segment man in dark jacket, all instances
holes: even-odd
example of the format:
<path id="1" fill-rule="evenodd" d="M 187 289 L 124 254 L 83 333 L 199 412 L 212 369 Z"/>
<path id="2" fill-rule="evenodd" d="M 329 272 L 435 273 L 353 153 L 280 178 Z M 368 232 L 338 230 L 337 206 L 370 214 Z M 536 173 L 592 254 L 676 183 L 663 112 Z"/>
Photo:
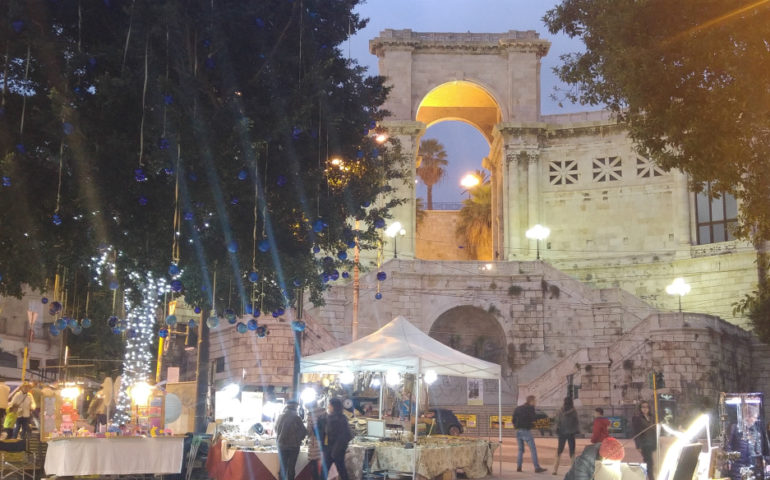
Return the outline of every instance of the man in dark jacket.
<path id="1" fill-rule="evenodd" d="M 323 448 L 325 465 L 330 470 L 332 463 L 336 465 L 337 471 L 341 480 L 349 480 L 345 464 L 345 456 L 348 444 L 352 438 L 352 436 L 347 418 L 344 414 L 341 400 L 338 398 L 334 398 L 329 401 L 327 409 L 326 429 L 326 436 L 324 440 Z"/>
<path id="2" fill-rule="evenodd" d="M 525 445 L 529 445 L 533 462 L 535 469 L 535 473 L 541 473 L 547 470 L 541 467 L 539 463 L 535 443 L 531 433 L 533 427 L 536 419 L 535 406 L 535 396 L 531 395 L 526 398 L 526 403 L 517 407 L 514 411 L 513 416 L 513 422 L 516 429 L 516 433 L 518 444 L 517 472 L 521 472 Z"/>
<path id="3" fill-rule="evenodd" d="M 300 448 L 300 445 L 307 433 L 306 427 L 297 412 L 298 404 L 296 401 L 289 401 L 275 425 L 280 462 L 281 480 L 295 480 L 295 468 Z"/>

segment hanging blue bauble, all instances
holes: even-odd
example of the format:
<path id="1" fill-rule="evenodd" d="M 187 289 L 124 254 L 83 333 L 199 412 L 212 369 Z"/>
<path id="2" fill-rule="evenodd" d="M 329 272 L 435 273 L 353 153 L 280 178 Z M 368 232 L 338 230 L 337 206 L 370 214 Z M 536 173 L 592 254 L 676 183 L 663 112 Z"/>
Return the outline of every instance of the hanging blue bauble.
<path id="1" fill-rule="evenodd" d="M 317 233 L 320 233 L 323 229 L 324 224 L 322 220 L 318 219 L 313 222 L 313 231 Z"/>
<path id="2" fill-rule="evenodd" d="M 24 22 L 21 20 L 16 20 L 11 23 L 13 29 L 16 33 L 20 33 L 24 27 Z"/>
<path id="3" fill-rule="evenodd" d="M 142 206 L 146 206 L 148 203 L 148 199 L 144 196 L 140 196 L 138 200 L 139 205 Z"/>
<path id="4" fill-rule="evenodd" d="M 265 337 L 267 334 L 267 328 L 263 325 L 261 325 L 257 327 L 256 332 L 257 336 L 261 338 Z"/>
<path id="5" fill-rule="evenodd" d="M 275 310 L 272 312 L 272 316 L 275 318 L 278 318 L 280 315 L 277 310 Z"/>
<path id="6" fill-rule="evenodd" d="M 225 317 L 230 325 L 235 324 L 237 321 L 237 317 L 233 311 L 229 309 L 225 311 Z"/>
<path id="7" fill-rule="evenodd" d="M 341 273 L 343 279 L 348 279 L 350 275 L 347 271 L 343 271 L 342 274 Z"/>
<path id="8" fill-rule="evenodd" d="M 257 318 L 261 316 L 261 312 L 260 309 L 256 308 L 255 308 L 252 314 L 253 316 L 253 317 Z"/>
<path id="9" fill-rule="evenodd" d="M 138 182 L 143 182 L 147 180 L 147 176 L 142 168 L 139 168 L 134 170 L 135 180 Z"/>
<path id="10" fill-rule="evenodd" d="M 192 221 L 194 218 L 194 217 L 193 213 L 188 211 L 184 213 L 184 219 L 188 221 Z"/>
<path id="11" fill-rule="evenodd" d="M 170 326 L 174 326 L 177 322 L 177 317 L 174 315 L 168 315 L 165 320 L 165 323 Z"/>
<path id="12" fill-rule="evenodd" d="M 280 307 L 276 310 L 278 314 L 278 316 L 283 316 L 285 313 L 285 309 Z"/>
<path id="13" fill-rule="evenodd" d="M 82 328 L 87 328 L 91 327 L 92 323 L 92 322 L 89 318 L 85 317 L 83 319 L 82 317 L 80 324 Z"/>
<path id="14" fill-rule="evenodd" d="M 171 167 L 165 167 L 164 166 L 163 171 L 164 174 L 169 176 L 174 174 L 174 169 Z"/>
<path id="15" fill-rule="evenodd" d="M 248 274 L 248 280 L 253 283 L 256 283 L 259 279 L 259 275 L 257 272 L 253 271 Z"/>
<path id="16" fill-rule="evenodd" d="M 382 299 L 382 294 L 379 292 L 378 291 L 375 295 L 375 299 L 379 300 Z"/>
<path id="17" fill-rule="evenodd" d="M 365 153 L 361 150 L 358 150 L 356 154 L 356 157 L 360 159 L 363 158 L 364 154 Z"/>
<path id="18" fill-rule="evenodd" d="M 55 323 L 58 329 L 60 330 L 65 330 L 63 329 L 67 328 L 67 320 L 63 318 L 58 318 Z"/>
<path id="19" fill-rule="evenodd" d="M 302 285 L 302 281 L 298 279 L 294 279 L 293 282 L 294 287 L 301 287 Z"/>
<path id="20" fill-rule="evenodd" d="M 374 157 L 378 157 L 379 155 L 379 150 L 378 148 L 374 148 L 373 150 L 372 148 L 372 156 Z"/>
<path id="21" fill-rule="evenodd" d="M 71 328 L 71 330 L 74 335 L 80 335 L 78 334 L 82 333 L 82 327 L 76 324 L 75 326 Z"/>
<path id="22" fill-rule="evenodd" d="M 338 260 L 346 260 L 347 258 L 347 252 L 342 250 L 337 253 Z"/>
<path id="23" fill-rule="evenodd" d="M 245 313 L 251 315 L 253 312 L 253 308 L 252 304 L 246 304 L 245 307 Z"/>
<path id="24" fill-rule="evenodd" d="M 232 253 L 236 253 L 238 251 L 238 247 L 237 242 L 233 241 L 231 241 L 227 244 L 227 248 L 228 252 Z"/>
<path id="25" fill-rule="evenodd" d="M 211 69 L 215 68 L 215 66 L 216 64 L 214 59 L 210 57 L 206 59 L 205 64 L 206 68 Z"/>
<path id="26" fill-rule="evenodd" d="M 378 281 L 384 281 L 387 279 L 387 275 L 386 272 L 381 271 L 377 273 L 376 277 Z"/>
<path id="27" fill-rule="evenodd" d="M 259 242 L 258 247 L 259 251 L 264 253 L 268 252 L 270 249 L 270 243 L 268 239 L 264 239 Z"/>
<path id="28" fill-rule="evenodd" d="M 265 23 L 261 18 L 257 17 L 256 19 L 255 17 L 255 25 L 260 28 L 264 28 L 265 24 Z"/>
<path id="29" fill-rule="evenodd" d="M 330 277 L 331 280 L 335 281 L 339 279 L 339 271 L 335 269 L 335 270 L 331 272 Z"/>
<path id="30" fill-rule="evenodd" d="M 169 275 L 174 276 L 179 274 L 180 270 L 178 266 L 174 263 L 173 263 L 169 266 L 168 271 Z"/>
<path id="31" fill-rule="evenodd" d="M 158 148 L 161 150 L 165 150 L 169 148 L 170 147 L 170 143 L 168 139 L 167 138 L 161 137 L 158 141 Z"/>
<path id="32" fill-rule="evenodd" d="M 320 252 L 320 247 L 316 245 L 312 248 L 313 253 L 317 254 L 318 253 Z"/>
<path id="33" fill-rule="evenodd" d="M 237 177 L 240 180 L 246 180 L 248 177 L 248 172 L 244 169 L 243 169 L 238 172 Z"/>
<path id="34" fill-rule="evenodd" d="M 385 220 L 382 218 L 377 218 L 374 223 L 375 228 L 384 228 L 385 226 Z"/>
<path id="35" fill-rule="evenodd" d="M 49 314 L 53 316 L 57 314 L 57 312 L 52 308 L 50 309 L 49 310 Z"/>
<path id="36" fill-rule="evenodd" d="M 165 94 L 164 97 L 164 103 L 167 105 L 171 105 L 173 102 L 173 96 L 170 94 Z"/>
<path id="37" fill-rule="evenodd" d="M 118 335 L 122 334 L 123 330 L 121 328 L 117 327 L 113 328 L 112 329 L 112 333 L 116 335 Z"/>
<path id="38" fill-rule="evenodd" d="M 74 127 L 72 124 L 68 122 L 64 122 L 62 125 L 63 133 L 66 135 L 71 135 L 74 131 Z"/>
<path id="39" fill-rule="evenodd" d="M 200 307 L 196 306 L 194 309 L 194 313 L 199 314 L 201 313 L 202 309 Z"/>
<path id="40" fill-rule="evenodd" d="M 173 280 L 170 285 L 172 291 L 177 292 L 181 292 L 183 288 L 183 283 L 179 280 Z"/>
<path id="41" fill-rule="evenodd" d="M 216 315 L 211 315 L 206 321 L 207 326 L 211 329 L 216 328 L 219 324 L 219 319 Z"/>
<path id="42" fill-rule="evenodd" d="M 60 215 L 56 213 L 52 215 L 52 223 L 57 226 L 61 225 L 62 221 L 62 219 Z"/>
<path id="43" fill-rule="evenodd" d="M 249 330 L 254 331 L 258 328 L 258 322 L 254 317 L 247 322 L 247 326 Z"/>
<path id="44" fill-rule="evenodd" d="M 18 144 L 16 144 L 16 148 L 17 152 L 21 154 L 25 154 L 26 153 L 26 149 L 24 145 L 20 143 Z"/>
<path id="45" fill-rule="evenodd" d="M 196 324 L 197 326 L 195 319 L 190 319 L 188 322 L 188 328 L 191 329 L 192 329 L 196 328 Z"/>
<path id="46" fill-rule="evenodd" d="M 50 300 L 46 297 L 42 297 L 41 299 L 41 303 L 43 304 L 47 304 L 49 301 Z"/>
<path id="47" fill-rule="evenodd" d="M 51 324 L 49 327 L 49 333 L 54 337 L 59 335 L 60 331 L 60 330 L 55 324 Z"/>
<path id="48" fill-rule="evenodd" d="M 51 305 L 51 309 L 55 311 L 56 312 L 60 311 L 62 309 L 62 305 L 60 302 L 56 301 L 54 301 Z"/>
<path id="49" fill-rule="evenodd" d="M 355 248 L 356 246 L 356 241 L 354 240 L 348 240 L 346 244 L 348 248 Z"/>
<path id="50" fill-rule="evenodd" d="M 107 322 L 109 327 L 114 328 L 116 327 L 119 321 L 118 317 L 116 316 L 110 316 Z"/>
<path id="51" fill-rule="evenodd" d="M 238 205 L 239 201 L 239 200 L 236 196 L 232 196 L 230 200 L 230 204 L 233 205 Z"/>
<path id="52" fill-rule="evenodd" d="M 292 128 L 292 138 L 296 140 L 299 139 L 300 135 L 302 132 L 302 130 L 298 127 L 296 126 Z"/>
<path id="53" fill-rule="evenodd" d="M 248 330 L 248 328 L 246 324 L 242 322 L 238 322 L 236 328 L 238 332 L 242 334 L 247 332 Z"/>
<path id="54" fill-rule="evenodd" d="M 306 326 L 305 322 L 300 320 L 295 320 L 297 321 L 292 321 L 292 329 L 296 332 L 302 332 L 305 330 Z"/>
<path id="55" fill-rule="evenodd" d="M 370 201 L 366 201 L 362 204 L 363 208 L 368 208 L 371 204 L 371 202 Z"/>
<path id="56" fill-rule="evenodd" d="M 12 185 L 11 178 L 7 176 L 3 176 L 2 179 L 2 186 L 5 187 L 9 187 Z"/>
<path id="57" fill-rule="evenodd" d="M 158 332 L 158 336 L 161 338 L 165 338 L 168 336 L 169 332 L 170 331 L 166 328 L 161 328 Z"/>
<path id="58" fill-rule="evenodd" d="M 126 330 L 126 333 L 127 337 L 132 339 L 137 337 L 138 336 L 138 332 L 133 328 L 130 328 Z"/>
<path id="59" fill-rule="evenodd" d="M 67 321 L 67 327 L 71 329 L 73 329 L 78 326 L 78 323 L 76 319 L 74 318 L 68 318 Z"/>
<path id="60" fill-rule="evenodd" d="M 286 185 L 287 183 L 287 178 L 283 175 L 278 175 L 276 180 L 276 184 L 280 187 L 282 187 Z"/>
<path id="61" fill-rule="evenodd" d="M 369 124 L 369 129 L 371 130 L 375 129 L 377 125 L 376 120 L 371 120 Z"/>
<path id="62" fill-rule="evenodd" d="M 117 290 L 119 286 L 119 284 L 116 280 L 112 280 L 109 284 L 109 289 L 112 290 Z"/>
<path id="63" fill-rule="evenodd" d="M 324 265 L 329 266 L 333 265 L 334 260 L 333 259 L 333 258 L 329 256 L 325 256 L 327 257 L 324 257 L 322 261 L 323 261 Z"/>
<path id="64" fill-rule="evenodd" d="M 321 279 L 323 283 L 327 283 L 329 280 L 329 274 L 325 272 L 324 271 L 321 275 Z"/>

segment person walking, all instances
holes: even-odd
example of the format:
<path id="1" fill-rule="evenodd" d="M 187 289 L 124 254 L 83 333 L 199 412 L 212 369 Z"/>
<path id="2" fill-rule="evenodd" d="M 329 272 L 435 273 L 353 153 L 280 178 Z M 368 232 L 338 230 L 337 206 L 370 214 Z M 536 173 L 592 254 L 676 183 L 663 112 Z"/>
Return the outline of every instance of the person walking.
<path id="1" fill-rule="evenodd" d="M 635 437 L 634 438 L 636 447 L 641 453 L 647 469 L 647 480 L 655 480 L 654 463 L 654 453 L 657 448 L 657 439 L 656 424 L 652 416 L 649 402 L 645 401 L 640 401 L 637 414 L 632 419 L 632 425 Z"/>
<path id="2" fill-rule="evenodd" d="M 306 424 L 308 439 L 308 459 L 311 466 L 312 480 L 320 480 L 326 478 L 326 467 L 323 465 L 321 448 L 325 436 L 326 416 L 326 412 L 315 403 L 309 407 Z M 321 468 L 323 468 L 323 475 L 321 469 Z"/>
<path id="3" fill-rule="evenodd" d="M 535 406 L 535 396 L 531 395 L 526 398 L 526 402 L 515 409 L 513 413 L 513 422 L 516 429 L 516 434 L 518 445 L 517 472 L 521 472 L 525 445 L 529 445 L 533 462 L 535 469 L 535 473 L 541 473 L 547 470 L 539 465 L 536 447 L 531 431 L 534 425 L 536 419 Z"/>
<path id="4" fill-rule="evenodd" d="M 296 401 L 289 401 L 286 405 L 283 412 L 276 422 L 275 426 L 280 462 L 281 480 L 295 480 L 295 468 L 300 449 L 300 445 L 307 433 L 305 425 L 297 412 L 298 404 Z"/>
<path id="5" fill-rule="evenodd" d="M 601 443 L 605 438 L 609 437 L 610 420 L 604 416 L 603 410 L 600 406 L 594 409 L 594 420 L 592 430 L 591 443 Z"/>
<path id="6" fill-rule="evenodd" d="M 556 418 L 558 441 L 557 452 L 552 474 L 557 475 L 560 462 L 560 457 L 564 450 L 565 442 L 569 448 L 570 465 L 574 461 L 575 453 L 575 435 L 579 433 L 579 421 L 577 412 L 574 406 L 572 397 L 566 397 L 563 402 L 563 406 L 559 411 Z"/>
<path id="7" fill-rule="evenodd" d="M 352 436 L 347 418 L 343 412 L 342 401 L 338 398 L 332 398 L 329 402 L 327 409 L 326 425 L 325 428 L 326 435 L 323 448 L 325 467 L 330 469 L 332 464 L 336 465 L 337 471 L 341 480 L 349 480 L 345 464 L 345 456 L 347 448 Z"/>
<path id="8" fill-rule="evenodd" d="M 31 385 L 25 382 L 12 397 L 9 406 L 9 410 L 16 412 L 17 418 L 13 433 L 11 438 L 18 438 L 20 434 L 22 439 L 29 437 L 30 431 L 30 424 L 32 411 L 36 408 L 34 400 L 30 393 Z"/>

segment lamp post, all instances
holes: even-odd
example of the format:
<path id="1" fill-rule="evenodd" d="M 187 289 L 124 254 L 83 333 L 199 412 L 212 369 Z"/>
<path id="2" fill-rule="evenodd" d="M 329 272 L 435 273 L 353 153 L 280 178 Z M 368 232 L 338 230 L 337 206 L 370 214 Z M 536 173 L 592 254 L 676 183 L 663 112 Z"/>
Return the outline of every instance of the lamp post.
<path id="1" fill-rule="evenodd" d="M 465 190 L 468 194 L 470 199 L 471 194 L 470 189 L 475 187 L 479 185 L 481 181 L 478 176 L 472 173 L 469 173 L 461 178 L 460 184 Z"/>
<path id="2" fill-rule="evenodd" d="M 393 238 L 394 244 L 394 258 L 397 258 L 397 240 L 398 236 L 405 236 L 406 230 L 402 226 L 400 222 L 396 221 L 387 228 L 385 232 L 388 237 Z"/>
<path id="3" fill-rule="evenodd" d="M 536 259 L 539 260 L 540 258 L 540 241 L 546 239 L 550 234 L 550 229 L 539 224 L 537 224 L 525 232 L 526 238 L 536 240 L 536 252 L 537 250 Z"/>
<path id="4" fill-rule="evenodd" d="M 682 313 L 682 307 L 681 300 L 684 295 L 688 294 L 691 290 L 691 286 L 685 282 L 683 278 L 679 277 L 674 279 L 672 283 L 666 286 L 666 293 L 670 295 L 677 295 L 679 296 L 678 300 L 679 312 Z"/>

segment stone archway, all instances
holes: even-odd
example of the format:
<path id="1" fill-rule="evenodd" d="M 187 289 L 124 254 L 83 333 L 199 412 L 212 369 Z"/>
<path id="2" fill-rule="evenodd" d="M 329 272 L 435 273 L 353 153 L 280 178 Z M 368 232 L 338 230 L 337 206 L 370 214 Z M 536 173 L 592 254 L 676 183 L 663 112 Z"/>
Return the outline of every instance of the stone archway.
<path id="1" fill-rule="evenodd" d="M 500 365 L 504 375 L 507 368 L 506 355 L 507 355 L 505 333 L 502 327 L 494 315 L 480 308 L 466 305 L 452 308 L 441 314 L 432 325 L 429 332 L 431 337 L 454 349 L 483 360 Z"/>
<path id="2" fill-rule="evenodd" d="M 379 57 L 379 73 L 387 78 L 391 90 L 384 106 L 392 115 L 383 124 L 401 143 L 404 152 L 411 155 L 412 163 L 405 182 L 395 186 L 395 195 L 408 200 L 393 211 L 394 218 L 406 227 L 406 237 L 399 241 L 399 252 L 406 258 L 414 258 L 416 249 L 415 167 L 420 139 L 430 124 L 449 119 L 465 121 L 479 129 L 491 146 L 486 167 L 490 172 L 492 195 L 492 255 L 495 260 L 506 260 L 517 247 L 510 239 L 519 235 L 520 224 L 537 223 L 538 208 L 532 207 L 525 220 L 521 218 L 521 208 L 512 206 L 506 192 L 520 183 L 516 163 L 523 152 L 537 152 L 538 141 L 527 129 L 540 124 L 540 61 L 551 45 L 534 31 L 509 31 L 501 34 L 483 33 L 427 33 L 387 29 L 370 42 L 370 51 Z"/>

